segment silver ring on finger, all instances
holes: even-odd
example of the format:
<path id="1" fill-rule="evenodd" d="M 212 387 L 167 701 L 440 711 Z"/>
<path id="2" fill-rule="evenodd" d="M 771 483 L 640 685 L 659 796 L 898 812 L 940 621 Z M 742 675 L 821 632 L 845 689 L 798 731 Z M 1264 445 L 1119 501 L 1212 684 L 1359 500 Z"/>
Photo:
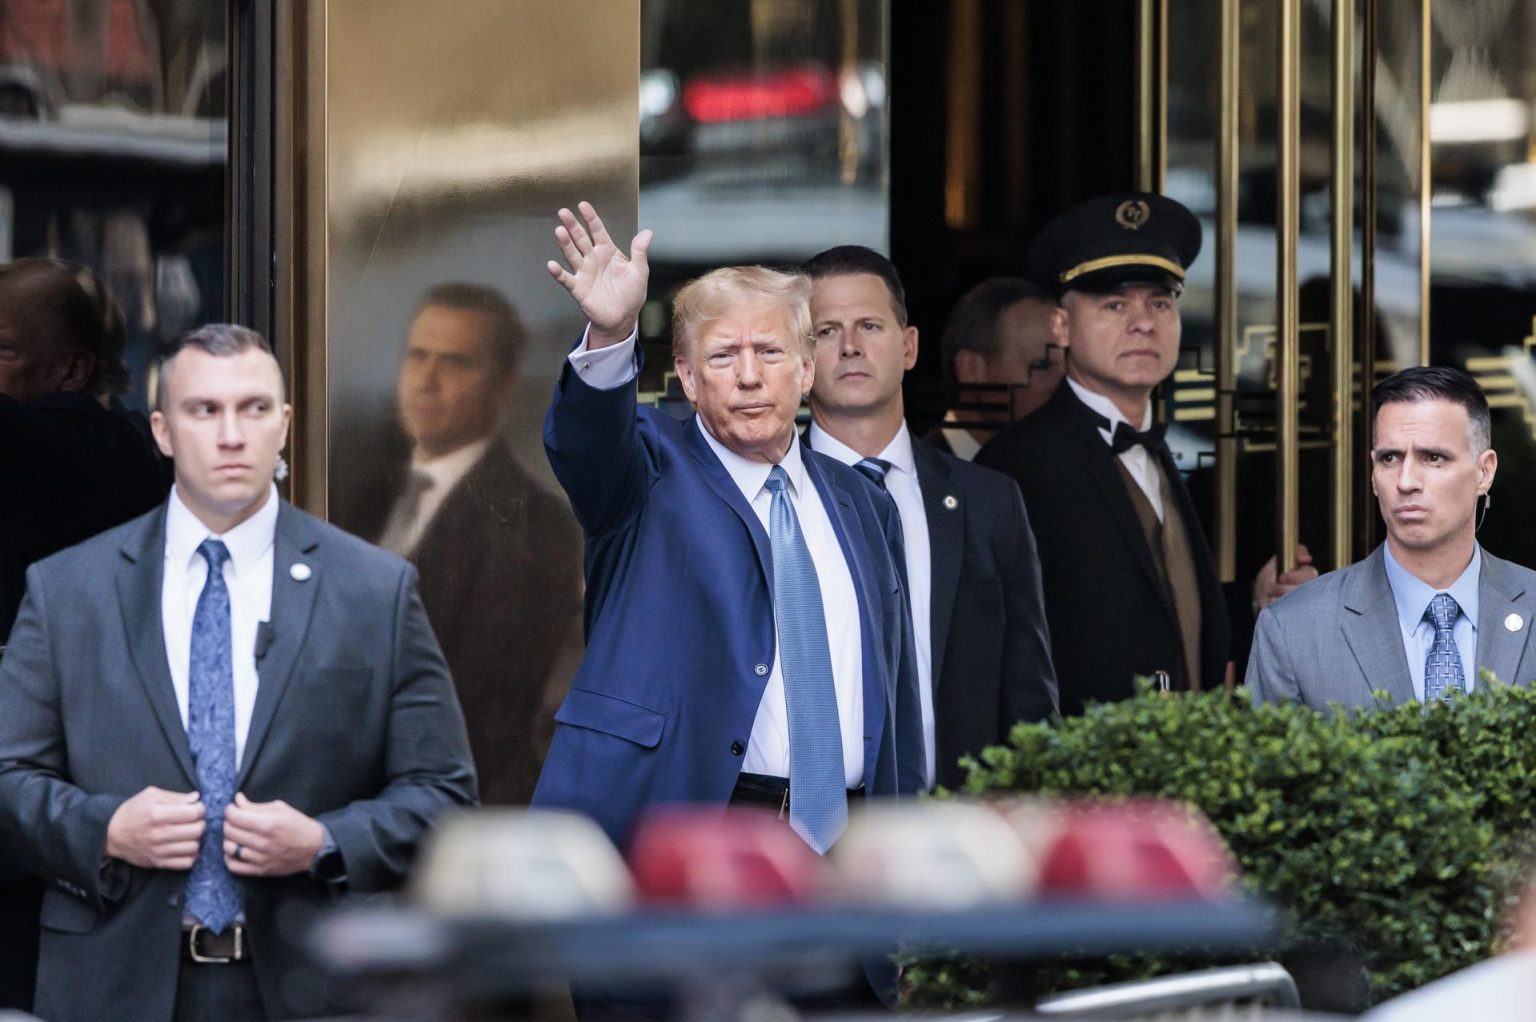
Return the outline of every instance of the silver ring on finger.
<path id="1" fill-rule="evenodd" d="M 236 843 L 232 856 L 233 859 L 237 861 L 243 861 L 243 844 L 240 843 Z"/>

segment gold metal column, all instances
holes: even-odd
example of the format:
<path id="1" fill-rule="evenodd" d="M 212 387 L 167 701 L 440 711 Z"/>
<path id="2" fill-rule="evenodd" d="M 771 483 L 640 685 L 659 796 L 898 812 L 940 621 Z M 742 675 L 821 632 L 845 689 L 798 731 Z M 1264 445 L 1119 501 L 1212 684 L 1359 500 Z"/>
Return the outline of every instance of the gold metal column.
<path id="1" fill-rule="evenodd" d="M 1295 551 L 1299 534 L 1299 303 L 1297 258 L 1299 227 L 1300 0 L 1280 0 L 1280 26 L 1277 53 L 1279 119 L 1276 240 L 1277 262 L 1275 364 L 1277 384 L 1276 421 L 1276 449 L 1277 557 L 1281 572 L 1295 567 Z"/>
<path id="2" fill-rule="evenodd" d="M 1375 380 L 1375 364 L 1378 356 L 1375 293 L 1377 202 L 1377 144 L 1376 77 L 1379 58 L 1379 19 L 1378 0 L 1362 0 L 1361 93 L 1361 202 L 1362 267 L 1360 301 L 1360 335 L 1361 435 L 1356 449 L 1363 464 L 1371 462 L 1373 411 L 1371 395 Z M 1380 520 L 1372 496 L 1369 472 L 1362 472 L 1357 479 L 1356 504 L 1360 511 L 1356 529 L 1359 550 L 1374 549 L 1379 534 Z"/>
<path id="3" fill-rule="evenodd" d="M 1139 190 L 1159 192 L 1163 191 L 1166 165 L 1167 109 L 1167 42 L 1168 0 L 1140 0 L 1138 11 L 1136 98 L 1138 111 L 1135 179 Z"/>
<path id="4" fill-rule="evenodd" d="M 1430 363 L 1430 233 L 1432 186 L 1430 120 L 1432 92 L 1431 44 L 1432 40 L 1432 0 L 1421 0 L 1420 68 L 1419 153 L 1420 216 L 1419 229 L 1420 322 L 1419 339 L 1419 361 L 1422 366 Z"/>
<path id="5" fill-rule="evenodd" d="M 1221 0 L 1219 53 L 1220 105 L 1217 133 L 1215 282 L 1216 448 L 1215 548 L 1220 581 L 1230 582 L 1236 578 L 1237 488 L 1238 441 L 1236 435 L 1236 348 L 1238 337 L 1235 263 L 1239 177 L 1240 0 Z"/>
<path id="6" fill-rule="evenodd" d="M 1354 475 L 1353 422 L 1354 363 L 1352 253 L 1354 221 L 1354 0 L 1334 0 L 1332 15 L 1333 51 L 1333 124 L 1331 186 L 1332 209 L 1331 242 L 1332 285 L 1329 338 L 1333 346 L 1333 462 L 1332 567 L 1341 568 L 1353 562 L 1353 513 Z"/>

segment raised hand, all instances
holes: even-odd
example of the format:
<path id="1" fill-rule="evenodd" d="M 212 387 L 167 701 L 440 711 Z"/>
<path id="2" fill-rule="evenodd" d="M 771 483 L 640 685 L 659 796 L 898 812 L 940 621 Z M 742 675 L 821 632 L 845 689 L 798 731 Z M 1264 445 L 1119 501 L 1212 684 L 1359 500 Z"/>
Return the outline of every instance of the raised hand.
<path id="1" fill-rule="evenodd" d="M 649 271 L 647 254 L 653 235 L 649 229 L 641 231 L 633 240 L 627 257 L 617 248 L 591 203 L 583 202 L 577 204 L 585 225 L 567 208 L 558 210 L 560 224 L 555 231 L 555 237 L 569 269 L 552 260 L 546 264 L 550 275 L 572 295 L 591 325 L 587 341 L 590 348 L 600 348 L 624 340 L 634 329 L 646 296 Z"/>

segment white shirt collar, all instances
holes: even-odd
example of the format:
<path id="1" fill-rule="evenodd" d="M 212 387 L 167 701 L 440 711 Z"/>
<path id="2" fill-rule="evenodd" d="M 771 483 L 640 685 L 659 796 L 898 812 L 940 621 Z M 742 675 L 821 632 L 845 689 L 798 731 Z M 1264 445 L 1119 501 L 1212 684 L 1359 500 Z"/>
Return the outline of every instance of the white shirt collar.
<path id="1" fill-rule="evenodd" d="M 954 425 L 958 420 L 957 412 L 953 408 L 945 414 L 943 433 L 953 455 L 967 461 L 974 461 L 982 446 L 967 428 Z"/>
<path id="2" fill-rule="evenodd" d="M 809 428 L 807 438 L 812 449 L 849 465 L 854 465 L 864 457 L 813 422 Z M 915 476 L 915 463 L 911 437 L 904 420 L 895 435 L 877 457 L 889 463 L 895 468 Z"/>
<path id="3" fill-rule="evenodd" d="M 266 502 L 254 514 L 222 536 L 212 533 L 182 501 L 175 487 L 171 490 L 166 521 L 166 558 L 183 570 L 189 567 L 203 541 L 211 537 L 223 540 L 237 573 L 253 564 L 273 545 L 279 505 L 276 487 L 271 485 Z"/>
<path id="4" fill-rule="evenodd" d="M 1392 555 L 1390 545 L 1384 542 L 1382 546 L 1385 569 L 1403 631 L 1411 635 L 1420 625 L 1433 598 L 1439 592 L 1403 567 Z M 1450 587 L 1443 591 L 1450 594 L 1475 631 L 1478 618 L 1481 551 L 1479 544 L 1474 544 L 1473 555 L 1467 567 Z"/>
<path id="5" fill-rule="evenodd" d="M 445 494 L 455 486 L 485 454 L 491 443 L 491 437 L 484 437 L 449 453 L 429 460 L 423 458 L 419 448 L 412 455 L 412 470 L 424 473 L 432 479 L 434 492 Z"/>
<path id="6" fill-rule="evenodd" d="M 761 461 L 748 459 L 731 451 L 716 439 L 704 426 L 701 418 L 695 415 L 694 420 L 700 432 L 750 504 L 762 490 L 773 465 Z M 788 451 L 779 463 L 788 476 L 791 492 L 796 495 L 803 492 L 805 472 L 798 436 L 792 436 Z"/>
<path id="7" fill-rule="evenodd" d="M 1119 422 L 1125 422 L 1139 431 L 1144 431 L 1153 425 L 1152 404 L 1148 401 L 1141 424 L 1130 423 L 1109 397 L 1089 390 L 1068 376 L 1066 380 L 1078 398 L 1089 408 L 1109 420 L 1108 428 L 1099 428 L 1107 442 L 1112 437 L 1114 429 Z"/>

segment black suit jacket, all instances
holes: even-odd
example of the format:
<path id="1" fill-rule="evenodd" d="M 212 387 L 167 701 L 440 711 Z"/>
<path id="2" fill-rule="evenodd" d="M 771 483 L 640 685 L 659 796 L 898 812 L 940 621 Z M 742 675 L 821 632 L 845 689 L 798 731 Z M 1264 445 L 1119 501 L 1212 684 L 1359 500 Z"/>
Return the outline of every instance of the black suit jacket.
<path id="1" fill-rule="evenodd" d="M 928 525 L 931 571 L 930 610 L 937 783 L 950 788 L 962 786 L 965 776 L 958 759 L 1004 741 L 1015 722 L 1043 720 L 1057 711 L 1057 687 L 1042 596 L 1041 573 L 1034 540 L 1018 489 L 1005 475 L 969 463 L 921 443 L 912 444 Z"/>
<path id="2" fill-rule="evenodd" d="M 141 514 L 163 501 L 171 483 L 169 462 L 158 455 L 143 416 L 117 408 L 105 408 L 92 396 L 80 393 L 59 393 L 23 404 L 0 394 L 0 646 L 4 646 L 22 599 L 28 565 Z M 30 1009 L 35 979 L 38 911 L 42 893 L 41 881 L 28 876 L 0 850 L 0 1008 Z"/>
<path id="3" fill-rule="evenodd" d="M 1171 601 L 1157 575 L 1154 560 L 1112 451 L 1097 431 L 1096 418 L 1064 380 L 1043 408 L 994 437 L 979 453 L 976 463 L 1002 470 L 1018 481 L 1037 541 L 1062 713 L 1077 714 L 1086 702 L 1124 699 L 1134 693 L 1134 677 L 1163 669 L 1173 673 L 1183 656 Z M 1165 452 L 1162 462 L 1178 512 L 1188 532 L 1201 599 L 1200 687 L 1222 686 L 1229 654 L 1229 625 L 1225 603 L 1195 510 L 1173 461 Z"/>
<path id="4" fill-rule="evenodd" d="M 175 791 L 196 790 L 195 769 L 169 671 L 160 615 L 166 516 L 163 507 L 30 568 L 27 593 L 0 670 L 0 842 L 49 883 L 43 899 L 37 1014 L 54 1022 L 119 1018 L 147 1022 L 172 1018 L 180 953 L 185 874 L 102 862 L 107 825 L 120 803 L 149 785 Z M 342 855 L 348 890 L 372 893 L 401 883 L 425 831 L 445 809 L 474 803 L 475 785 L 461 714 L 407 563 L 284 504 L 276 524 L 270 644 L 258 662 L 259 688 L 236 787 L 257 802 L 280 799 L 325 823 Z M 337 887 L 303 875 L 242 881 L 255 973 L 270 1017 L 297 1017 L 326 1010 L 316 978 L 305 973 L 305 918 L 337 897 Z M 294 564 L 309 566 L 308 577 L 294 578 Z"/>
<path id="5" fill-rule="evenodd" d="M 419 572 L 423 604 L 446 656 L 465 717 L 484 804 L 526 804 L 531 798 L 554 725 L 554 713 L 580 660 L 581 636 L 582 538 L 566 502 L 540 488 L 498 440 L 455 486 L 432 519 L 410 557 Z"/>

